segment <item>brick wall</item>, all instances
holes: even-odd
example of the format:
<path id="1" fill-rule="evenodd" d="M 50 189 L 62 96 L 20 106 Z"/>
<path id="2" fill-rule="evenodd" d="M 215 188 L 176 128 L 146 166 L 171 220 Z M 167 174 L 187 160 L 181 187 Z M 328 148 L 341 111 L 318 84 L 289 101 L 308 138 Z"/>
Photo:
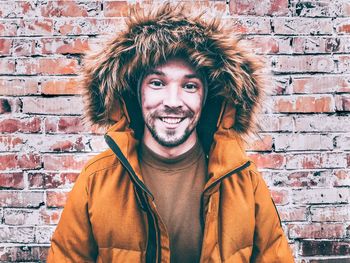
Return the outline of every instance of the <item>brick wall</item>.
<path id="1" fill-rule="evenodd" d="M 350 17 L 350 2 L 346 0 L 325 1 L 279 0 L 251 0 L 191 2 L 187 5 L 204 5 L 209 9 L 229 12 L 230 18 L 236 20 L 237 30 L 253 43 L 255 52 L 265 55 L 273 73 L 272 96 L 268 98 L 259 122 L 262 130 L 259 138 L 253 138 L 249 148 L 249 154 L 256 162 L 268 184 L 281 216 L 285 232 L 289 239 L 297 262 L 350 262 L 350 167 Z M 45 261 L 51 236 L 58 221 L 68 193 L 84 163 L 106 147 L 100 132 L 84 127 L 81 122 L 82 102 L 77 85 L 76 75 L 81 63 L 81 53 L 94 46 L 98 35 L 112 33 L 119 29 L 123 24 L 122 16 L 126 14 L 127 3 L 123 1 L 0 1 L 0 219 L 0 261 Z"/>

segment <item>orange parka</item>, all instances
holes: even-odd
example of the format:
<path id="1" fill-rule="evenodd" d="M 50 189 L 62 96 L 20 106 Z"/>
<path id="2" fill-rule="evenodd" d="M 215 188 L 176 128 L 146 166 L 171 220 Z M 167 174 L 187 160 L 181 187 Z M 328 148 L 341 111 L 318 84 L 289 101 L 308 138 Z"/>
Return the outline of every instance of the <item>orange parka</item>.
<path id="1" fill-rule="evenodd" d="M 238 38 L 225 33 L 216 20 L 205 22 L 202 18 L 188 16 L 182 7 L 166 4 L 154 11 L 131 17 L 126 30 L 118 35 L 100 52 L 92 55 L 86 59 L 84 84 L 87 116 L 91 122 L 100 125 L 112 125 L 106 134 L 105 139 L 110 149 L 98 155 L 86 164 L 70 193 L 59 223 L 53 236 L 47 262 L 129 262 L 170 263 L 169 239 L 166 228 L 158 213 L 152 194 L 143 182 L 138 160 L 138 144 L 142 135 L 143 124 L 136 94 L 133 87 L 142 68 L 147 68 L 146 61 L 154 60 L 153 66 L 172 55 L 184 55 L 203 74 L 207 77 L 208 95 L 197 130 L 207 157 L 209 178 L 203 190 L 201 202 L 201 219 L 203 230 L 203 239 L 200 262 L 259 262 L 264 263 L 281 262 L 286 263 L 294 261 L 277 212 L 266 185 L 254 164 L 245 153 L 242 135 L 250 130 L 263 88 L 259 73 L 259 63 L 240 46 Z"/>

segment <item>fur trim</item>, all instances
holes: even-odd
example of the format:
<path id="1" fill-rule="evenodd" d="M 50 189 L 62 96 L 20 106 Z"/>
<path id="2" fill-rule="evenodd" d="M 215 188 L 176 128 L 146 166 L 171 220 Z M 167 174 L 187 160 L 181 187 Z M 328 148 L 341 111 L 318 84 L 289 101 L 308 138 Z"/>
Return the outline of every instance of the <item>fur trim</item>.
<path id="1" fill-rule="evenodd" d="M 85 116 L 93 124 L 100 126 L 108 126 L 115 123 L 116 119 L 112 116 L 116 108 L 121 109 L 119 97 L 126 103 L 127 108 L 133 103 L 137 104 L 136 91 L 137 81 L 141 74 L 152 67 L 160 64 L 170 57 L 180 55 L 186 56 L 196 69 L 208 76 L 208 99 L 224 101 L 233 104 L 236 110 L 232 128 L 239 133 L 247 133 L 253 126 L 253 118 L 260 103 L 263 91 L 263 80 L 260 73 L 262 66 L 258 59 L 243 47 L 242 41 L 233 32 L 233 27 L 224 27 L 228 22 L 218 18 L 204 19 L 203 15 L 188 15 L 183 6 L 166 3 L 150 11 L 132 11 L 127 21 L 127 28 L 118 34 L 99 51 L 86 57 L 84 61 L 83 71 L 84 81 Z M 212 112 L 203 110 L 203 114 Z M 208 103 L 206 107 L 214 104 Z"/>

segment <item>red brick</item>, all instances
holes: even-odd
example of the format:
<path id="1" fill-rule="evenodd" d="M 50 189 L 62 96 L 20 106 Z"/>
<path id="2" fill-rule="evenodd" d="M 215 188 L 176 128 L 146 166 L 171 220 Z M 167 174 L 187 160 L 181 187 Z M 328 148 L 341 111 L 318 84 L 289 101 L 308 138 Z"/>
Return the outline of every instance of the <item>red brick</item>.
<path id="1" fill-rule="evenodd" d="M 42 173 L 38 172 L 34 173 L 30 172 L 29 174 L 28 172 L 28 187 L 31 189 L 40 188 L 44 188 L 45 180 L 45 173 Z"/>
<path id="2" fill-rule="evenodd" d="M 52 35 L 53 33 L 53 21 L 54 20 L 45 18 L 46 19 L 38 18 L 40 19 L 35 18 L 37 19 L 28 19 L 22 20 L 18 31 L 18 35 L 23 36 L 35 36 L 48 35 Z"/>
<path id="3" fill-rule="evenodd" d="M 77 178 L 79 174 L 80 173 L 30 173 L 28 174 L 29 186 L 31 188 L 42 188 L 49 189 L 62 188 L 66 188 L 70 189 L 73 185 Z"/>
<path id="4" fill-rule="evenodd" d="M 350 23 L 348 18 L 338 18 L 335 23 L 336 23 L 336 32 L 339 33 L 343 33 L 347 34 L 350 33 Z"/>
<path id="5" fill-rule="evenodd" d="M 56 95 L 72 95 L 81 94 L 82 92 L 78 82 L 74 79 L 66 79 L 60 80 L 62 79 L 58 80 L 48 80 L 44 82 L 42 82 L 41 87 L 41 91 L 43 94 Z"/>
<path id="6" fill-rule="evenodd" d="M 59 139 L 55 140 L 53 139 L 52 143 L 49 144 L 49 148 L 48 151 L 62 152 L 79 151 L 84 151 L 89 150 L 88 147 L 85 147 L 86 143 L 88 143 L 88 141 L 84 140 L 84 142 L 82 137 L 79 137 L 75 138 Z"/>
<path id="7" fill-rule="evenodd" d="M 31 117 L 33 118 L 15 119 L 8 119 L 0 120 L 0 132 L 5 133 L 21 132 L 28 133 L 36 133 L 41 131 L 41 119 L 37 117 Z"/>
<path id="8" fill-rule="evenodd" d="M 7 191 L 3 190 L 1 191 L 0 192 L 0 206 L 3 207 L 34 207 L 38 207 L 44 204 L 44 193 L 42 192 L 26 191 Z"/>
<path id="9" fill-rule="evenodd" d="M 285 159 L 283 155 L 279 154 L 249 154 L 249 156 L 256 164 L 259 168 L 279 169 L 283 168 Z"/>
<path id="10" fill-rule="evenodd" d="M 47 207 L 64 207 L 65 204 L 67 200 L 69 193 L 70 192 L 63 192 L 51 191 L 47 191 L 46 193 Z"/>
<path id="11" fill-rule="evenodd" d="M 17 56 L 30 56 L 35 54 L 35 43 L 34 39 L 29 39 L 23 38 L 21 39 L 15 39 L 13 40 L 12 49 L 12 55 Z"/>
<path id="12" fill-rule="evenodd" d="M 6 58 L 2 58 L 0 61 L 0 74 L 13 74 L 15 71 L 15 60 L 13 59 Z"/>
<path id="13" fill-rule="evenodd" d="M 19 173 L 1 173 L 0 176 L 0 190 L 1 188 L 16 189 L 22 189 L 24 188 L 24 184 L 23 173 L 21 172 L 17 172 Z"/>
<path id="14" fill-rule="evenodd" d="M 11 39 L 2 38 L 1 40 L 0 38 L 0 55 L 10 55 L 11 51 L 11 47 L 13 40 Z"/>
<path id="15" fill-rule="evenodd" d="M 323 93 L 346 92 L 350 92 L 350 77 L 344 76 L 307 76 L 309 77 L 297 78 L 293 78 L 292 81 L 293 93 Z"/>
<path id="16" fill-rule="evenodd" d="M 16 96 L 37 94 L 38 92 L 38 82 L 34 80 L 28 79 L 0 79 L 0 95 Z"/>
<path id="17" fill-rule="evenodd" d="M 81 155 L 73 154 L 71 155 L 63 154 L 61 155 L 44 155 L 43 157 L 44 169 L 47 170 L 56 170 L 60 171 L 67 170 L 76 170 L 80 171 L 83 167 L 86 162 L 92 157 L 87 155 Z"/>
<path id="18" fill-rule="evenodd" d="M 49 114 L 53 114 L 57 115 L 61 114 L 63 115 L 67 114 L 72 115 L 81 115 L 83 111 L 83 105 L 81 97 L 61 97 L 53 98 L 31 97 L 27 97 L 22 99 L 23 105 L 23 113 Z"/>
<path id="19" fill-rule="evenodd" d="M 33 154 L 11 154 L 1 155 L 0 158 L 0 170 L 17 169 L 21 168 L 24 169 L 31 169 L 40 168 L 41 166 L 41 162 L 40 155 L 31 153 Z"/>
<path id="20" fill-rule="evenodd" d="M 281 219 L 281 221 L 285 222 L 288 221 L 288 222 L 293 221 L 306 221 L 307 219 L 307 215 L 308 211 L 307 207 L 286 206 L 277 206 L 278 211 Z"/>
<path id="21" fill-rule="evenodd" d="M 7 246 L 5 247 L 0 247 L 0 260 L 3 261 L 17 262 L 26 261 L 24 262 L 31 261 L 45 261 L 47 257 L 48 253 L 49 247 L 45 246 L 41 247 L 37 246 Z"/>
<path id="22" fill-rule="evenodd" d="M 125 17 L 129 14 L 128 13 L 129 6 L 127 1 L 109 1 L 104 3 L 103 12 L 104 16 L 107 17 Z"/>
<path id="23" fill-rule="evenodd" d="M 286 113 L 314 113 L 331 112 L 335 111 L 333 96 L 329 95 L 325 95 L 323 96 L 291 96 L 287 97 L 283 96 L 277 97 L 274 98 L 274 103 L 273 108 L 275 112 Z"/>
<path id="24" fill-rule="evenodd" d="M 279 53 L 279 41 L 275 38 L 263 36 L 248 36 L 247 39 L 252 43 L 254 52 L 260 54 L 275 54 Z"/>
<path id="25" fill-rule="evenodd" d="M 20 24 L 19 20 L 14 20 L 10 19 L 12 20 L 4 20 L 0 21 L 0 36 L 16 36 L 17 34 L 17 29 L 19 22 Z"/>
<path id="26" fill-rule="evenodd" d="M 302 241 L 301 246 L 302 256 L 312 256 L 329 255 L 327 256 L 334 255 L 341 256 L 350 255 L 350 243 L 348 242 L 334 241 L 321 241 L 309 240 L 306 240 Z"/>
<path id="27" fill-rule="evenodd" d="M 58 209 L 50 210 L 52 209 L 42 209 L 41 211 L 40 209 L 39 219 L 40 217 L 40 222 L 44 222 L 43 223 L 48 225 L 53 224 L 57 224 L 59 221 L 61 214 L 62 210 Z"/>
<path id="28" fill-rule="evenodd" d="M 274 0 L 270 1 L 264 0 L 257 4 L 256 1 L 250 0 L 239 0 L 235 1 L 230 1 L 229 4 L 230 10 L 230 14 L 237 15 L 255 15 L 259 16 L 270 15 L 287 15 L 288 13 L 288 0 Z"/>
<path id="29" fill-rule="evenodd" d="M 77 73 L 78 67 L 78 63 L 76 59 L 60 58 L 41 58 L 37 59 L 29 58 L 23 58 L 17 59 L 16 72 L 19 74 L 26 74 L 30 75 L 43 74 L 45 75 L 50 74 L 60 75 L 65 74 L 73 74 Z"/>
<path id="30" fill-rule="evenodd" d="M 347 206 L 348 205 L 337 206 L 331 205 L 327 205 L 329 206 L 312 206 L 310 209 L 311 216 L 311 220 L 314 222 L 342 222 L 349 221 L 350 219 L 350 212 Z"/>
<path id="31" fill-rule="evenodd" d="M 87 38 L 45 38 L 38 40 L 38 41 L 37 45 L 40 46 L 39 53 L 42 54 L 82 54 L 89 50 L 89 42 Z"/>
<path id="32" fill-rule="evenodd" d="M 333 238 L 344 238 L 345 236 L 345 228 L 343 224 L 323 224 L 315 223 L 313 224 L 292 224 L 288 225 L 289 235 L 290 238 L 310 238 L 314 239 Z"/>
<path id="33" fill-rule="evenodd" d="M 335 98 L 336 110 L 338 111 L 342 111 L 346 112 L 350 111 L 350 95 L 346 94 L 342 95 L 337 95 Z"/>
<path id="34" fill-rule="evenodd" d="M 289 203 L 289 195 L 290 195 L 288 191 L 287 190 L 275 189 L 270 189 L 270 191 L 272 198 L 274 201 L 276 205 L 284 205 Z"/>

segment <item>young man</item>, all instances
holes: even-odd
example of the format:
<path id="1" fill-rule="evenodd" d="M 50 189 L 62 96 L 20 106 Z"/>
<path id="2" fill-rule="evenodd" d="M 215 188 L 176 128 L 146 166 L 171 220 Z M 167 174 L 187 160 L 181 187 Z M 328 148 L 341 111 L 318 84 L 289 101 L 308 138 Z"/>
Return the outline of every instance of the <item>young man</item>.
<path id="1" fill-rule="evenodd" d="M 193 18 L 181 7 L 164 4 L 159 8 L 148 14 L 135 13 L 128 19 L 128 28 L 105 46 L 102 51 L 88 57 L 84 66 L 87 107 L 87 116 L 92 123 L 100 125 L 111 125 L 105 137 L 110 149 L 93 158 L 84 168 L 71 192 L 52 240 L 48 262 L 262 262 L 294 262 L 282 229 L 278 215 L 265 183 L 254 165 L 244 153 L 242 135 L 251 130 L 255 113 L 263 90 L 258 71 L 261 67 L 257 60 L 244 50 L 234 35 L 221 27 L 219 19 L 206 21 L 199 16 Z"/>

